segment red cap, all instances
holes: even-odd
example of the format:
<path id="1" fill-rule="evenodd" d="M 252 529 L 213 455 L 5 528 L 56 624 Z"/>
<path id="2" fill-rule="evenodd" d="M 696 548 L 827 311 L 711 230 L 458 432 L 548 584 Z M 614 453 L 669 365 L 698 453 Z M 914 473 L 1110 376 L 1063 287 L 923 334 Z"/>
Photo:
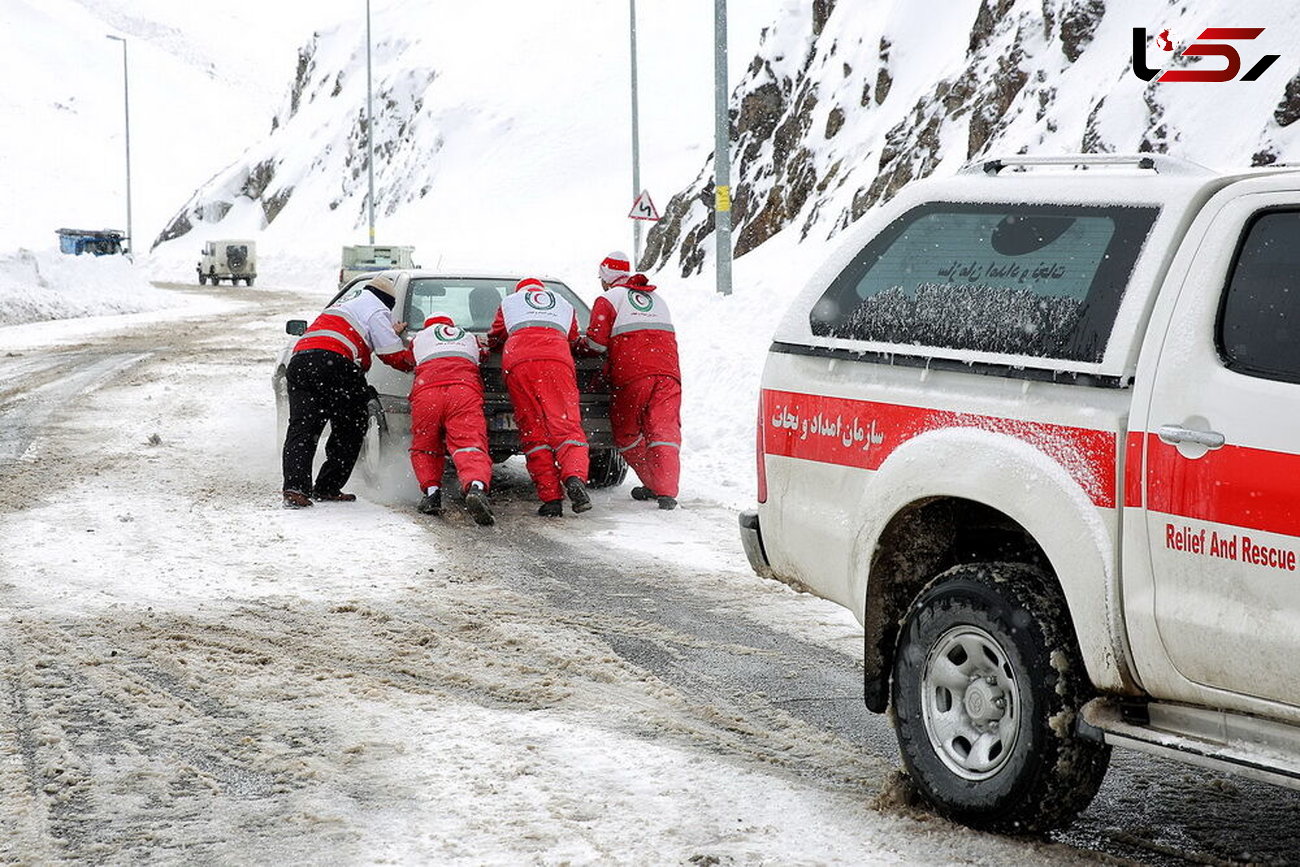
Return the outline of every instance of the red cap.
<path id="1" fill-rule="evenodd" d="M 530 277 L 519 280 L 514 291 L 538 291 L 545 290 L 545 286 L 539 279 Z"/>
<path id="2" fill-rule="evenodd" d="M 450 315 L 440 312 L 431 312 L 424 322 L 424 327 L 428 328 L 439 324 L 451 326 L 455 325 L 454 321 Z"/>
<path id="3" fill-rule="evenodd" d="M 616 283 L 619 279 L 627 276 L 631 271 L 631 263 L 627 254 L 620 251 L 614 251 L 607 255 L 601 262 L 598 268 L 599 278 L 606 283 Z"/>

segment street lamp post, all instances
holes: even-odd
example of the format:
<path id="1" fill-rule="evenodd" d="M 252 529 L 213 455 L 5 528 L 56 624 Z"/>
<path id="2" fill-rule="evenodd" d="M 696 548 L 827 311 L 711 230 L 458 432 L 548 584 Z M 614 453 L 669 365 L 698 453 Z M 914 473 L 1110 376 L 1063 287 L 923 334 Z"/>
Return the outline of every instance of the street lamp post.
<path id="1" fill-rule="evenodd" d="M 373 150 L 373 110 L 372 87 L 371 42 L 371 23 L 370 0 L 366 0 L 366 47 L 367 69 L 367 113 L 366 132 L 367 142 L 368 206 L 369 242 L 372 247 L 375 243 L 374 195 Z"/>
<path id="2" fill-rule="evenodd" d="M 717 270 L 717 293 L 731 295 L 732 270 L 729 130 L 729 112 L 727 86 L 727 45 L 726 0 L 715 0 L 715 200 L 715 227 Z"/>
<path id="3" fill-rule="evenodd" d="M 637 202 L 640 192 L 638 94 L 636 23 L 636 0 L 629 0 L 630 4 L 631 110 L 632 165 L 633 202 Z M 642 229 L 640 220 L 634 220 L 634 252 L 632 266 L 634 270 L 638 268 L 641 255 L 641 239 Z"/>
<path id="4" fill-rule="evenodd" d="M 125 138 L 126 196 L 127 223 L 126 228 L 127 253 L 133 254 L 134 248 L 132 226 L 131 173 L 130 142 L 129 89 L 129 83 L 127 57 L 127 43 L 125 38 L 109 34 L 106 38 L 121 42 L 123 54 L 123 79 Z"/>

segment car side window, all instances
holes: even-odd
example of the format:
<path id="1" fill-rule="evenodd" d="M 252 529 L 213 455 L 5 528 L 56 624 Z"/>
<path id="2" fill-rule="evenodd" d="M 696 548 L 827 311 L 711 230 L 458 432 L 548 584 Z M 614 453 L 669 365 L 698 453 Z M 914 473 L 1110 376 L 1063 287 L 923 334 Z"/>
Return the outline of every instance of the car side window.
<path id="1" fill-rule="evenodd" d="M 1226 287 L 1218 320 L 1216 340 L 1220 356 L 1228 368 L 1247 375 L 1300 384 L 1300 242 L 1300 211 L 1271 211 L 1256 215 L 1246 227 Z"/>
<path id="2" fill-rule="evenodd" d="M 1087 362 L 1101 361 L 1130 274 L 1159 210 L 1151 207 L 930 203 L 907 212 L 871 241 L 832 283 L 811 311 L 810 324 L 813 335 L 941 349 L 969 350 Z"/>

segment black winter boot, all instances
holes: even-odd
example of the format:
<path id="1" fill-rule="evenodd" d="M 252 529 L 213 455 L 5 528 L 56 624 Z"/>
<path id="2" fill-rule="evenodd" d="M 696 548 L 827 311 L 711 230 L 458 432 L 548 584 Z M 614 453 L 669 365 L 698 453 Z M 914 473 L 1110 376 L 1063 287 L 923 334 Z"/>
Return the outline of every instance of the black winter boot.
<path id="1" fill-rule="evenodd" d="M 476 524 L 480 526 L 490 526 L 494 524 L 494 517 L 490 508 L 486 490 L 472 486 L 464 495 L 466 507 Z"/>
<path id="2" fill-rule="evenodd" d="M 417 506 L 417 509 L 420 513 L 428 515 L 435 515 L 441 513 L 442 509 L 441 491 L 439 490 L 423 497 Z"/>
<path id="3" fill-rule="evenodd" d="M 564 481 L 564 486 L 572 505 L 573 512 L 579 513 L 589 510 L 592 506 L 590 498 L 583 481 L 578 476 L 571 476 Z"/>
<path id="4" fill-rule="evenodd" d="M 283 500 L 284 508 L 288 508 L 295 509 L 309 507 L 313 505 L 312 500 L 303 492 L 291 489 L 285 489 L 283 492 Z"/>
<path id="5" fill-rule="evenodd" d="M 563 500 L 545 501 L 538 509 L 538 515 L 544 517 L 559 517 L 563 514 L 562 504 Z"/>

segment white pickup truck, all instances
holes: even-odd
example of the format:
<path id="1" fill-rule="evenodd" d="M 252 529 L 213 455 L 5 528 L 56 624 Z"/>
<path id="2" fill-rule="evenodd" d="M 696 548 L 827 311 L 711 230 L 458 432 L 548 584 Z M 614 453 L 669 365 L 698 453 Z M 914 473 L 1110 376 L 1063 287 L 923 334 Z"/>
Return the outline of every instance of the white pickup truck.
<path id="1" fill-rule="evenodd" d="M 871 711 L 891 711 L 905 767 L 922 795 L 943 815 L 976 827 L 1014 834 L 1065 825 L 1092 800 L 1114 747 L 1127 747 L 1300 789 L 1300 170 L 1279 167 L 1221 173 L 1161 155 L 982 159 L 952 177 L 917 182 L 857 227 L 801 293 L 778 329 L 763 372 L 758 425 L 758 508 L 741 516 L 742 537 L 754 568 L 851 608 L 865 630 L 865 701 Z"/>

